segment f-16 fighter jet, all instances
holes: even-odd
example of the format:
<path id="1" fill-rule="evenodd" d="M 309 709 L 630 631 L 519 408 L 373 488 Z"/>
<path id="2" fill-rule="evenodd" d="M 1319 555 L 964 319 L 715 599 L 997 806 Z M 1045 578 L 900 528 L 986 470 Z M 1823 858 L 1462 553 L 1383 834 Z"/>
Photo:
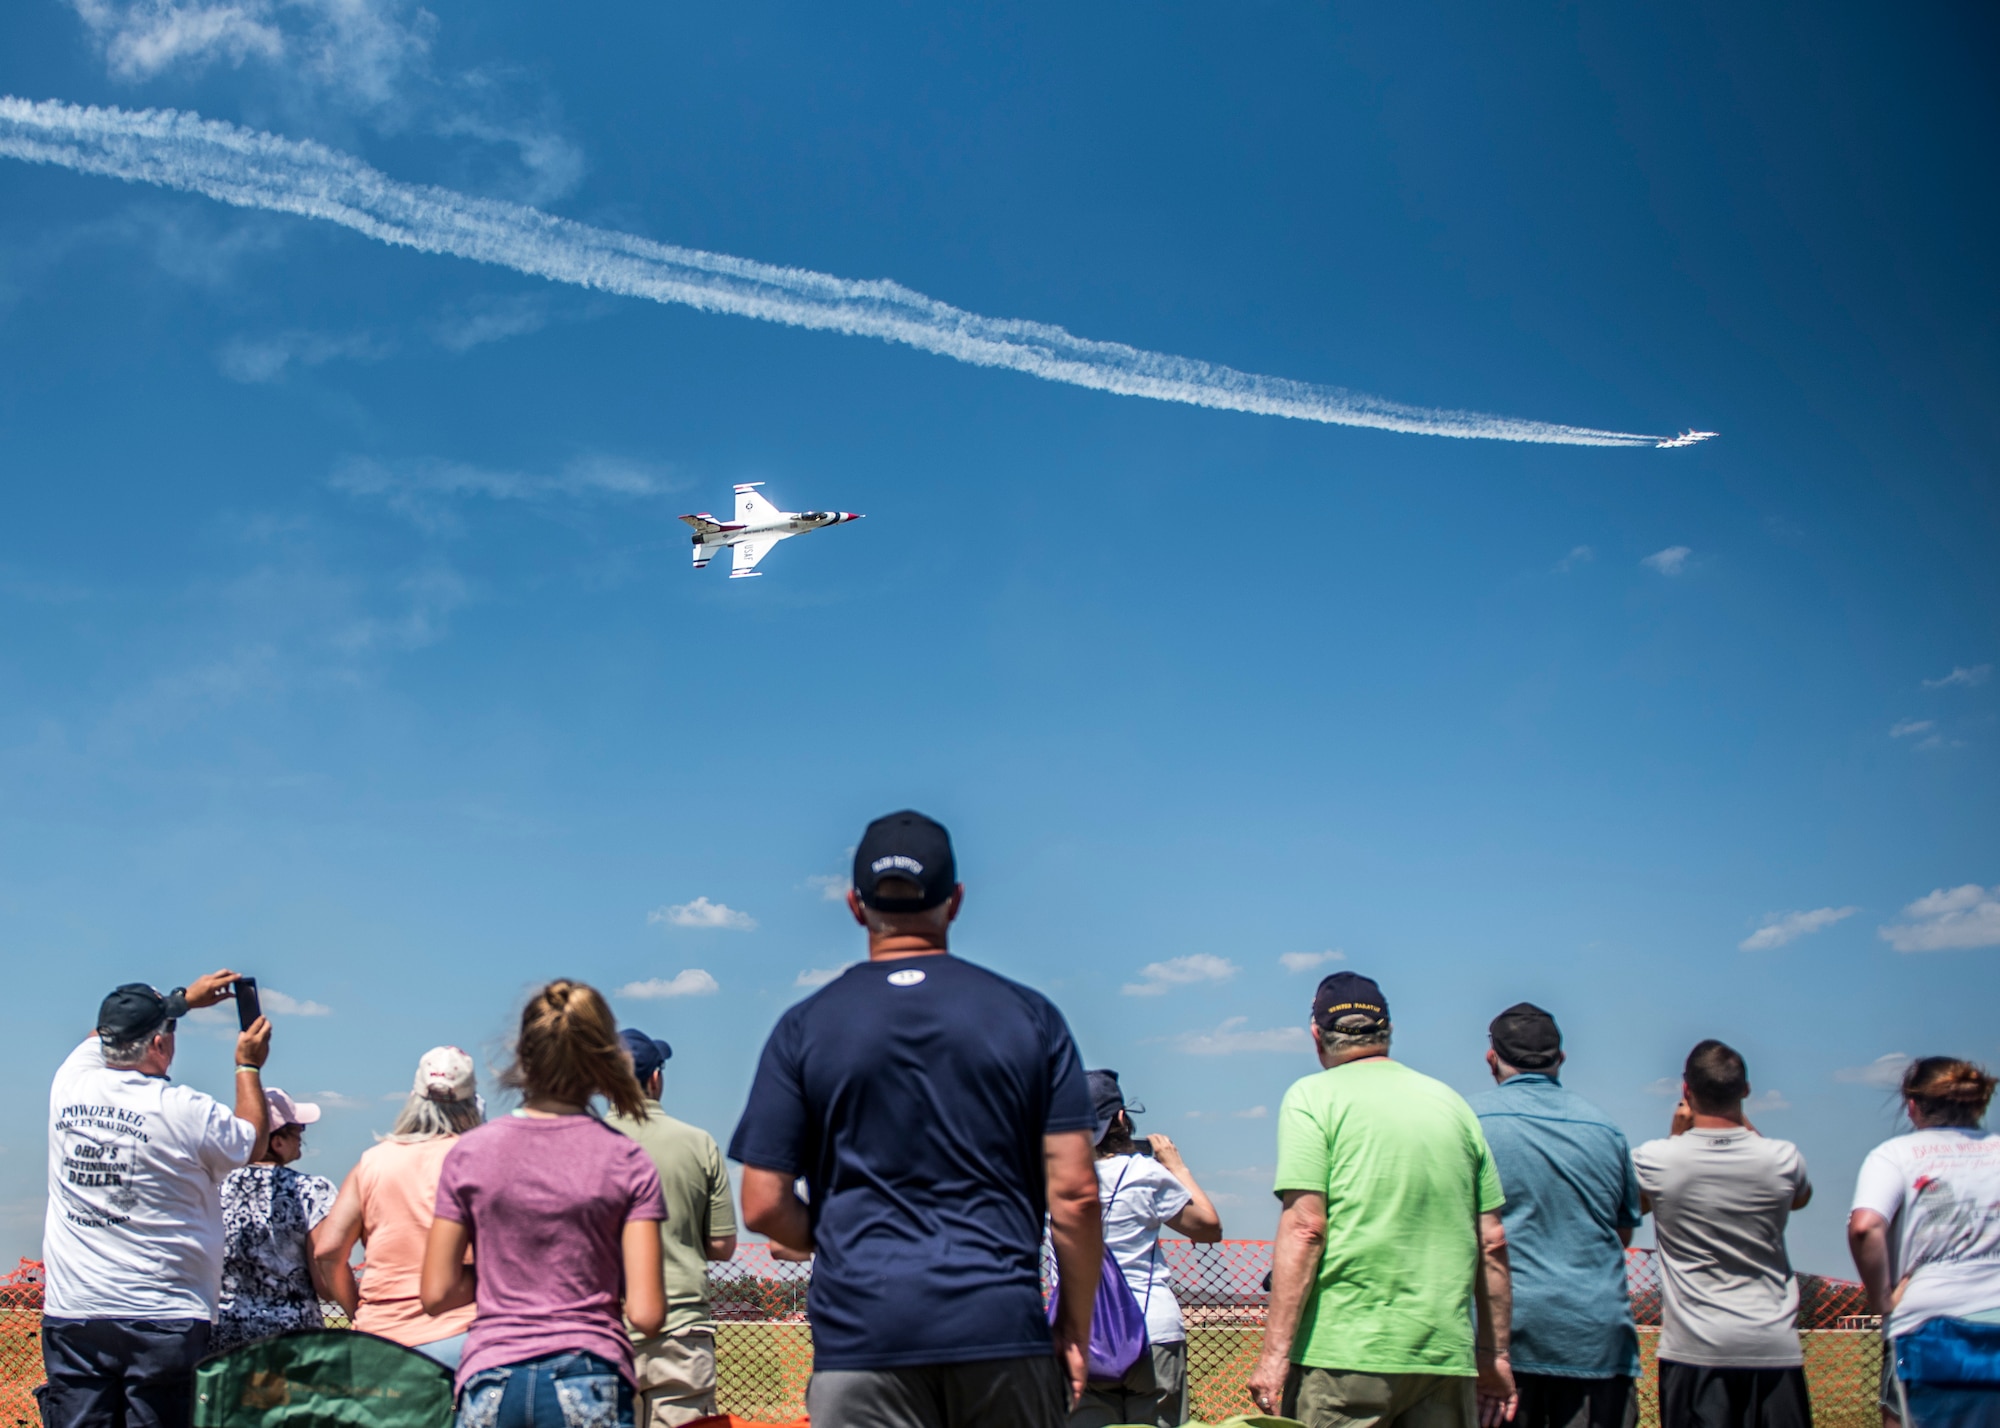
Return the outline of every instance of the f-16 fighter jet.
<path id="1" fill-rule="evenodd" d="M 1662 440 L 1656 443 L 1657 448 L 1678 448 L 1692 446 L 1717 435 L 1717 433 L 1693 430 L 1691 429 L 1674 438 Z"/>
<path id="2" fill-rule="evenodd" d="M 733 522 L 720 522 L 707 513 L 689 514 L 679 517 L 693 528 L 693 568 L 702 569 L 725 547 L 732 553 L 731 579 L 759 575 L 755 567 L 779 541 L 809 531 L 862 518 L 859 514 L 847 512 L 781 512 L 755 491 L 760 482 L 735 485 L 735 514 Z"/>

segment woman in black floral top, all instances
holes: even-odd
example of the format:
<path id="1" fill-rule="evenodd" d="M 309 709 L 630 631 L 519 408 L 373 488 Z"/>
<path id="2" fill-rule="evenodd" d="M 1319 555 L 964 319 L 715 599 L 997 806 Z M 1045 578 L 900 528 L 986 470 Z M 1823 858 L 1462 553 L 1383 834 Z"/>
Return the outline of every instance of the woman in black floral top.
<path id="1" fill-rule="evenodd" d="M 229 1174 L 221 1188 L 225 1242 L 219 1317 L 209 1342 L 210 1352 L 220 1352 L 246 1342 L 295 1329 L 324 1327 L 310 1246 L 311 1230 L 325 1217 L 335 1200 L 336 1188 L 326 1177 L 299 1174 L 288 1167 L 301 1156 L 304 1127 L 320 1118 L 319 1106 L 295 1102 L 281 1090 L 268 1089 L 269 1149 L 265 1157 Z"/>

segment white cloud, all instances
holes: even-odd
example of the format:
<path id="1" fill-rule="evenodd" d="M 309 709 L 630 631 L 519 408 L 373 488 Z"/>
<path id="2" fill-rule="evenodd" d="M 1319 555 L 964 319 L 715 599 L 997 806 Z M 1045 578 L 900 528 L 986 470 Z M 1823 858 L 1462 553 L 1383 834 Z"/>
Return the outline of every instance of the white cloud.
<path id="1" fill-rule="evenodd" d="M 1894 724 L 1889 731 L 1888 738 L 1897 739 L 1927 732 L 1934 728 L 1934 720 L 1925 720 L 1905 719 Z"/>
<path id="2" fill-rule="evenodd" d="M 758 927 L 756 919 L 749 914 L 709 900 L 704 896 L 697 896 L 692 902 L 655 908 L 647 914 L 648 925 L 663 924 L 684 928 L 748 931 Z"/>
<path id="3" fill-rule="evenodd" d="M 335 1091 L 322 1090 L 307 1099 L 326 1108 L 341 1110 L 349 1110 L 363 1108 L 373 1104 L 367 1100 Z"/>
<path id="4" fill-rule="evenodd" d="M 1988 663 L 1970 667 L 1955 667 L 1945 676 L 1935 679 L 1924 679 L 1921 685 L 1926 689 L 1938 689 L 1948 687 L 1973 687 L 1984 683 L 1992 674 L 1993 666 Z"/>
<path id="5" fill-rule="evenodd" d="M 289 366 L 313 367 L 339 359 L 366 361 L 380 360 L 393 352 L 393 344 L 366 333 L 343 334 L 321 333 L 304 330 L 291 330 L 263 337 L 238 336 L 228 340 L 217 353 L 217 365 L 226 377 L 245 384 L 266 384 L 281 380 Z"/>
<path id="6" fill-rule="evenodd" d="M 331 1008 L 315 1001 L 298 999 L 275 989 L 259 988 L 259 1002 L 265 1013 L 281 1016 L 318 1017 L 331 1015 Z"/>
<path id="7" fill-rule="evenodd" d="M 1642 559 L 1641 564 L 1666 576 L 1677 576 L 1682 574 L 1692 553 L 1691 548 L 1677 545 L 1663 549 Z"/>
<path id="8" fill-rule="evenodd" d="M 115 78 L 134 82 L 152 79 L 171 69 L 200 70 L 220 61 L 236 68 L 254 60 L 284 70 L 288 84 L 333 94 L 367 109 L 389 104 L 405 81 L 424 73 L 436 21 L 427 11 L 404 0 L 125 0 L 70 0 L 73 7 L 103 51 L 108 67 Z"/>
<path id="9" fill-rule="evenodd" d="M 1839 1082 L 1891 1089 L 1899 1088 L 1905 1071 L 1913 1058 L 1902 1052 L 1890 1052 L 1863 1066 L 1842 1068 L 1833 1072 L 1833 1079 Z"/>
<path id="10" fill-rule="evenodd" d="M 834 981 L 856 963 L 845 963 L 835 967 L 823 969 L 815 968 L 801 970 L 794 979 L 794 986 L 802 988 L 816 988 Z"/>
<path id="11" fill-rule="evenodd" d="M 1681 1077 L 1661 1077 L 1648 1084 L 1645 1089 L 1648 1094 L 1665 1097 L 1680 1098 L 1683 1088 L 1683 1083 Z"/>
<path id="12" fill-rule="evenodd" d="M 482 295 L 462 308 L 455 308 L 428 323 L 429 335 L 437 345 L 451 352 L 462 353 L 479 346 L 535 332 L 546 326 L 550 319 L 551 302 L 546 294 Z"/>
<path id="13" fill-rule="evenodd" d="M 1293 973 L 1306 972 L 1327 963 L 1346 960 L 1344 951 L 1337 949 L 1329 949 L 1321 952 L 1288 952 L 1280 955 L 1279 960 L 1284 969 Z"/>
<path id="14" fill-rule="evenodd" d="M 1791 1103 L 1776 1089 L 1751 1096 L 1742 1105 L 1746 1113 L 1782 1112 L 1791 1109 Z"/>
<path id="15" fill-rule="evenodd" d="M 437 566 L 405 576 L 398 584 L 408 603 L 405 611 L 389 617 L 367 616 L 355 620 L 333 636 L 334 645 L 346 653 L 359 654 L 381 649 L 412 651 L 435 643 L 449 632 L 448 616 L 471 601 L 471 592 L 464 579 L 448 566 Z"/>
<path id="16" fill-rule="evenodd" d="M 813 875 L 806 879 L 807 886 L 816 889 L 824 901 L 839 903 L 844 903 L 851 886 L 851 878 L 846 875 Z"/>
<path id="17" fill-rule="evenodd" d="M 564 134 L 555 104 L 517 69 L 480 68 L 441 74 L 431 63 L 438 19 L 415 0 L 68 0 L 99 49 L 113 78 L 140 84 L 171 72 L 194 75 L 220 64 L 255 72 L 273 86 L 262 96 L 302 124 L 346 127 L 347 116 L 360 116 L 379 132 L 396 136 L 415 128 L 445 139 L 468 139 L 487 148 L 478 152 L 512 151 L 514 170 L 491 176 L 502 191 L 525 203 L 544 203 L 573 191 L 587 169 L 582 149 Z"/>
<path id="18" fill-rule="evenodd" d="M 285 54 L 285 39 L 280 29 L 271 20 L 267 0 L 138 0 L 121 6 L 110 0 L 70 0 L 74 9 L 103 49 L 112 75 L 124 80 L 145 80 L 184 62 L 198 67 L 219 59 L 237 67 L 253 57 L 275 62 Z"/>
<path id="19" fill-rule="evenodd" d="M 706 971 L 701 969 L 685 969 L 670 979 L 658 978 L 628 983 L 613 993 L 616 998 L 631 1000 L 651 1000 L 713 995 L 720 991 L 719 983 Z"/>
<path id="20" fill-rule="evenodd" d="M 1161 995 L 1176 986 L 1225 981 L 1235 976 L 1239 969 L 1227 959 L 1210 954 L 1193 954 L 1147 965 L 1140 970 L 1140 981 L 1124 985 L 1122 992 L 1129 996 L 1152 996 Z"/>
<path id="21" fill-rule="evenodd" d="M 1938 889 L 1903 908 L 1905 922 L 1878 928 L 1879 935 L 1900 953 L 1977 948 L 2000 945 L 2000 885 L 1989 889 L 1975 883 L 1951 889 Z"/>
<path id="22" fill-rule="evenodd" d="M 1845 906 L 1767 914 L 1759 928 L 1739 943 L 1739 949 L 1747 951 L 1761 951 L 1783 946 L 1803 936 L 1810 935 L 1853 915 L 1861 909 L 1855 906 Z"/>
<path id="23" fill-rule="evenodd" d="M 640 499 L 660 497 L 680 484 L 653 467 L 604 454 L 575 458 L 553 474 L 534 474 L 490 469 L 438 458 L 419 458 L 388 463 L 367 457 L 347 457 L 337 463 L 328 481 L 331 488 L 353 496 L 380 498 L 389 508 L 422 529 L 435 532 L 454 532 L 460 523 L 450 503 L 468 499 L 545 503 L 556 500 Z"/>
<path id="24" fill-rule="evenodd" d="M 1580 565 L 1593 562 L 1596 557 L 1593 548 L 1587 545 L 1577 545 L 1571 549 L 1567 555 L 1556 564 L 1554 568 L 1557 573 L 1566 573 Z"/>
<path id="25" fill-rule="evenodd" d="M 1211 1031 L 1183 1033 L 1173 1039 L 1173 1044 L 1182 1054 L 1203 1056 L 1269 1052 L 1292 1053 L 1310 1050 L 1310 1040 L 1302 1026 L 1280 1027 L 1261 1030 L 1246 1030 L 1248 1017 L 1239 1016 L 1227 1019 Z"/>
<path id="26" fill-rule="evenodd" d="M 1249 1119 L 1263 1119 L 1268 1117 L 1269 1113 L 1267 1106 L 1261 1104 L 1230 1113 L 1234 1118 Z"/>

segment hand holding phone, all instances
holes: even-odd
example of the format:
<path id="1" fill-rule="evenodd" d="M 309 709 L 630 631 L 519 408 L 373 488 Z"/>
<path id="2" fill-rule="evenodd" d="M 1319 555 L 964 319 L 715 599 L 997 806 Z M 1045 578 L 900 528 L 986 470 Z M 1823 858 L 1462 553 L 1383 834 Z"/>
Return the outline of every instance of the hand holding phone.
<path id="1" fill-rule="evenodd" d="M 247 1032 L 262 1013 L 257 984 L 255 977 L 238 977 L 233 984 L 233 994 L 237 1003 L 240 1030 Z"/>

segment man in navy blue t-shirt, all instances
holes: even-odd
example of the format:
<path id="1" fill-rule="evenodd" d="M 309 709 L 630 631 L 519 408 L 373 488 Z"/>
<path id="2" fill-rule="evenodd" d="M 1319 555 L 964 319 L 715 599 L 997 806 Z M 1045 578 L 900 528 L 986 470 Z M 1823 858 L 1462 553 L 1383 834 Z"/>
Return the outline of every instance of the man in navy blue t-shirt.
<path id="1" fill-rule="evenodd" d="M 816 1355 L 806 1405 L 816 1428 L 1059 1428 L 1084 1385 L 1092 1303 L 1103 1256 L 1092 1139 L 1096 1124 L 1081 1061 L 1061 1014 L 1042 995 L 948 954 L 948 930 L 963 900 L 947 831 L 923 815 L 905 811 L 871 823 L 856 851 L 850 909 L 868 932 L 870 958 L 788 1011 L 769 1037 L 729 1156 L 743 1163 L 744 1223 L 790 1250 L 817 1254 L 808 1302 Z M 1039 1253 L 1045 1209 L 1051 1219 L 1062 1287 L 1053 1336 L 1041 1302 Z"/>

